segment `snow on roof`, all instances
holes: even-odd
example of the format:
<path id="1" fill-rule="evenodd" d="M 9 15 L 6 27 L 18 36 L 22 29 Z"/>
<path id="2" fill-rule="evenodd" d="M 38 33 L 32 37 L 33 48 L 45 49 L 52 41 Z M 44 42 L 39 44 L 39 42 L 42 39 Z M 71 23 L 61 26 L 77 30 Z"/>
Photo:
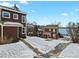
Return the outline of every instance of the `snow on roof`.
<path id="1" fill-rule="evenodd" d="M 47 39 L 36 37 L 27 37 L 27 39 L 24 39 L 35 48 L 37 48 L 40 52 L 44 54 L 50 52 L 48 51 L 54 50 L 56 46 L 60 43 L 69 43 L 67 41 L 63 42 L 65 41 L 58 40 L 46 41 L 45 40 Z"/>
<path id="2" fill-rule="evenodd" d="M 16 22 L 4 22 L 4 26 L 15 26 L 22 27 L 24 26 L 20 23 Z"/>
<path id="3" fill-rule="evenodd" d="M 79 44 L 73 43 L 71 43 L 68 47 L 63 50 L 58 57 L 63 57 L 70 58 L 68 57 L 73 58 L 79 58 Z"/>
<path id="4" fill-rule="evenodd" d="M 34 52 L 27 46 L 22 42 L 20 40 L 20 42 L 8 44 L 2 45 L 0 45 L 0 58 L 25 58 L 23 57 L 28 58 L 32 58 L 37 55 L 36 54 L 35 52 Z"/>

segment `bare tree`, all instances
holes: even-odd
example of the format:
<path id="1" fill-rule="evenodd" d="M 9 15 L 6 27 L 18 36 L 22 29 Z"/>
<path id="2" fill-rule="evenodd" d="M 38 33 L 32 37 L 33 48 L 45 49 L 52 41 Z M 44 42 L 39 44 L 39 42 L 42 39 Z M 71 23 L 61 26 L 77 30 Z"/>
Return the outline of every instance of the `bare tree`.
<path id="1" fill-rule="evenodd" d="M 79 41 L 79 23 L 70 23 L 72 22 L 68 23 L 68 29 L 69 27 L 68 34 L 69 34 L 71 38 L 74 43 L 78 43 Z"/>

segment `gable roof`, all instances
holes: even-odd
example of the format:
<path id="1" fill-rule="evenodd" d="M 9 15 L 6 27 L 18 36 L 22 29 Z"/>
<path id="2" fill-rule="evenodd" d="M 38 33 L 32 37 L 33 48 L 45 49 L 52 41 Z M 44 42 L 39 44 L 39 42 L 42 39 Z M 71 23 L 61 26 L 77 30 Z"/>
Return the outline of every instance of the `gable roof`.
<path id="1" fill-rule="evenodd" d="M 58 25 L 47 25 L 45 26 L 43 27 L 45 28 L 58 28 Z"/>
<path id="2" fill-rule="evenodd" d="M 13 8 L 0 5 L 0 9 L 3 9 L 15 12 L 23 14 L 27 14 L 26 13 L 19 10 L 14 9 L 14 6 Z"/>

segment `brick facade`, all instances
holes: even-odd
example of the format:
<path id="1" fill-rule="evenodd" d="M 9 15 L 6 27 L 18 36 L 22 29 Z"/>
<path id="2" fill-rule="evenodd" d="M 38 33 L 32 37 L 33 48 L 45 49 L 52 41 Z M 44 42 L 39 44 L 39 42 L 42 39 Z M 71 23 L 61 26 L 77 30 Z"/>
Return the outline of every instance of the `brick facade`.
<path id="1" fill-rule="evenodd" d="M 50 25 L 52 26 L 48 25 L 50 26 L 45 26 L 43 30 L 43 37 L 56 39 L 58 38 L 58 25 Z"/>

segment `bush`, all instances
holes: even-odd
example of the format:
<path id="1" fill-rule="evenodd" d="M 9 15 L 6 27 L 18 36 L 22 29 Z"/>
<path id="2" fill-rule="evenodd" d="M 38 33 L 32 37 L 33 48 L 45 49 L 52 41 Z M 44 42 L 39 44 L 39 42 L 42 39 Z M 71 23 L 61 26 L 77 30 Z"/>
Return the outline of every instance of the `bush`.
<path id="1" fill-rule="evenodd" d="M 69 23 L 68 25 L 69 29 L 68 32 L 74 44 L 75 43 L 79 43 L 79 23 Z"/>
<path id="2" fill-rule="evenodd" d="M 63 38 L 63 34 L 62 36 L 59 32 L 58 34 L 59 38 Z"/>

